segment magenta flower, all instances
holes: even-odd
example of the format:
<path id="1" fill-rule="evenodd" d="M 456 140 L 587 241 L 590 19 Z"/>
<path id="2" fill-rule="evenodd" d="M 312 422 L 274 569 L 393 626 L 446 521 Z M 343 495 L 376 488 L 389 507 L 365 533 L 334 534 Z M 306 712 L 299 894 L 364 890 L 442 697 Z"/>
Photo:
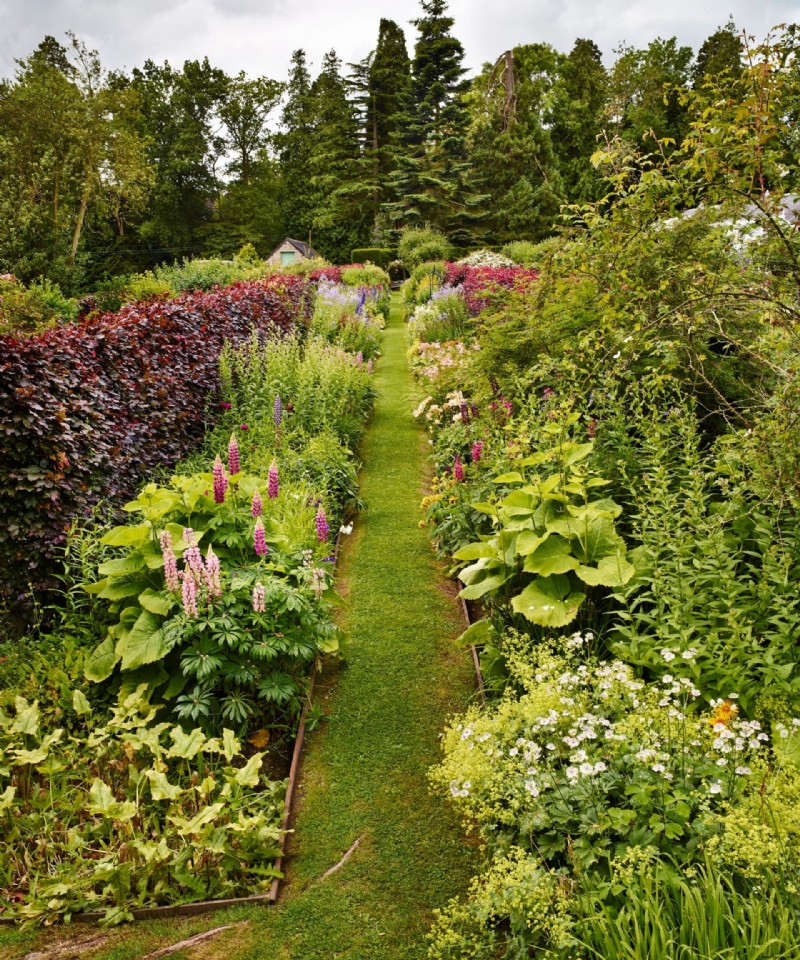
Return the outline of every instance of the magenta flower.
<path id="1" fill-rule="evenodd" d="M 249 425 L 245 423 L 244 423 L 240 425 L 240 429 L 243 431 L 247 431 L 249 429 Z"/>
<path id="2" fill-rule="evenodd" d="M 259 613 L 265 612 L 265 589 L 262 583 L 257 583 L 253 590 L 252 603 L 254 612 Z"/>
<path id="3" fill-rule="evenodd" d="M 318 541 L 321 542 L 327 541 L 329 534 L 329 527 L 326 515 L 323 506 L 320 504 L 315 518 L 315 522 Z"/>
<path id="4" fill-rule="evenodd" d="M 228 449 L 228 465 L 229 473 L 233 475 L 240 473 L 240 459 L 238 442 L 234 434 L 231 434 Z"/>
<path id="5" fill-rule="evenodd" d="M 251 506 L 251 514 L 253 518 L 257 518 L 262 515 L 263 509 L 262 499 L 259 491 L 256 489 L 253 494 Z"/>
<path id="6" fill-rule="evenodd" d="M 276 395 L 274 400 L 273 415 L 274 424 L 276 428 L 280 426 L 282 418 L 283 406 L 280 395 Z"/>
<path id="7" fill-rule="evenodd" d="M 471 455 L 471 459 L 472 463 L 478 463 L 481 458 L 484 445 L 483 441 L 477 441 L 472 445 Z"/>
<path id="8" fill-rule="evenodd" d="M 221 402 L 219 405 L 222 409 L 229 410 L 233 407 L 232 406 L 231 403 L 225 402 Z"/>
<path id="9" fill-rule="evenodd" d="M 161 532 L 159 539 L 164 561 L 164 571 L 166 586 L 171 591 L 177 591 L 180 587 L 180 581 L 177 566 L 177 560 L 173 548 L 171 533 L 165 530 Z"/>
<path id="10" fill-rule="evenodd" d="M 197 588 L 195 580 L 191 573 L 184 573 L 182 589 L 182 601 L 185 614 L 189 617 L 198 617 L 197 596 Z"/>
<path id="11" fill-rule="evenodd" d="M 279 475 L 277 463 L 274 459 L 268 470 L 268 495 L 270 499 L 277 499 L 279 492 Z"/>
<path id="12" fill-rule="evenodd" d="M 220 504 L 224 502 L 226 492 L 228 485 L 228 479 L 225 473 L 224 467 L 219 456 L 217 456 L 213 466 L 213 490 L 215 503 Z"/>
<path id="13" fill-rule="evenodd" d="M 258 516 L 254 529 L 253 542 L 254 550 L 259 557 L 263 557 L 268 553 L 268 548 L 265 537 L 265 531 L 262 519 Z"/>
<path id="14" fill-rule="evenodd" d="M 205 578 L 208 592 L 211 597 L 221 597 L 222 593 L 221 584 L 221 575 L 219 558 L 214 553 L 210 545 L 209 547 L 205 563 Z"/>
<path id="15" fill-rule="evenodd" d="M 459 455 L 457 455 L 455 459 L 453 471 L 453 475 L 456 482 L 463 482 L 464 478 L 464 469 Z"/>

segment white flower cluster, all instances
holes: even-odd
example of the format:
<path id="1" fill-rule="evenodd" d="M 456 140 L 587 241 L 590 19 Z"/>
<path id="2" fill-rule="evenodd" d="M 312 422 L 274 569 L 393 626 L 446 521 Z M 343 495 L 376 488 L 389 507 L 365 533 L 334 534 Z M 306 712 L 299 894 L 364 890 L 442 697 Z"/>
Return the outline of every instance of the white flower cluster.
<path id="1" fill-rule="evenodd" d="M 481 249 L 472 253 L 458 261 L 458 264 L 474 267 L 481 267 L 481 266 L 498 268 L 515 266 L 514 261 L 504 255 L 485 249 Z"/>

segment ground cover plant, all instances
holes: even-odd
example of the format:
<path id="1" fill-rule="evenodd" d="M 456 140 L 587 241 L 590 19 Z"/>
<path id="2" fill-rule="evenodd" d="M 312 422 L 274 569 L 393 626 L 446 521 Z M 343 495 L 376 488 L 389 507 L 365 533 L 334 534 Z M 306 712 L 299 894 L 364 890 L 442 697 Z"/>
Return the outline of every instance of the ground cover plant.
<path id="1" fill-rule="evenodd" d="M 219 423 L 170 479 L 157 477 L 122 508 L 129 522 L 85 529 L 70 541 L 64 607 L 44 644 L 65 666 L 54 671 L 46 655 L 21 672 L 12 643 L 5 646 L 0 664 L 4 685 L 0 739 L 3 814 L 11 827 L 0 853 L 3 870 L 0 911 L 7 918 L 43 920 L 98 908 L 110 925 L 129 918 L 136 907 L 263 892 L 274 878 L 288 756 L 314 661 L 339 650 L 340 633 L 331 616 L 337 600 L 331 589 L 335 537 L 344 513 L 359 505 L 351 446 L 359 436 L 375 395 L 367 362 L 332 342 L 298 332 L 277 338 L 253 325 L 246 340 L 226 343 L 219 361 Z M 43 685 L 56 693 L 49 703 L 35 699 Z M 44 847 L 32 841 L 43 834 L 51 839 Z"/>

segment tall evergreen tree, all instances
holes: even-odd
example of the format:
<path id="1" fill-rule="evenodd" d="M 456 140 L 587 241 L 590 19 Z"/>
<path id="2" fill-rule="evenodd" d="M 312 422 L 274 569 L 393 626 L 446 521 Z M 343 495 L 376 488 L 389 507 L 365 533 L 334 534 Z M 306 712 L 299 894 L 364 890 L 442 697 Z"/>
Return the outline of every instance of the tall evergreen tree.
<path id="1" fill-rule="evenodd" d="M 564 196 L 549 129 L 549 107 L 563 56 L 546 44 L 530 44 L 508 51 L 492 66 L 487 65 L 475 82 L 469 97 L 471 117 L 468 145 L 473 159 L 477 181 L 488 197 L 486 219 L 489 240 L 499 243 L 522 238 L 536 240 L 550 234 Z"/>
<path id="2" fill-rule="evenodd" d="M 350 250 L 368 240 L 370 222 L 368 196 L 360 179 L 362 171 L 358 124 L 354 107 L 348 98 L 347 85 L 341 73 L 341 62 L 333 50 L 324 56 L 321 72 L 309 89 L 313 118 L 313 146 L 309 162 L 310 180 L 315 196 L 313 225 L 317 249 L 333 261 L 344 262 L 350 259 Z"/>
<path id="3" fill-rule="evenodd" d="M 731 17 L 724 27 L 720 27 L 704 41 L 699 50 L 692 71 L 693 87 L 698 90 L 707 79 L 716 79 L 727 70 L 732 79 L 740 76 L 743 68 L 742 57 L 742 42 L 735 24 Z"/>
<path id="4" fill-rule="evenodd" d="M 398 199 L 384 205 L 396 227 L 429 223 L 442 229 L 457 246 L 466 246 L 474 242 L 481 217 L 481 195 L 474 191 L 471 162 L 466 149 L 466 134 L 468 119 L 464 97 L 469 85 L 465 78 L 463 45 L 450 33 L 455 21 L 446 14 L 446 0 L 421 0 L 424 16 L 413 21 L 419 32 L 412 64 L 411 99 L 407 114 L 398 116 L 396 148 L 397 169 L 389 179 Z"/>
<path id="5" fill-rule="evenodd" d="M 304 50 L 298 49 L 292 55 L 290 76 L 287 86 L 287 97 L 281 116 L 281 132 L 277 138 L 281 179 L 280 204 L 284 225 L 290 236 L 307 241 L 313 229 L 315 201 L 315 191 L 311 181 L 311 161 L 314 150 L 314 110 L 311 92 L 311 79 Z"/>
<path id="6" fill-rule="evenodd" d="M 591 39 L 578 39 L 561 66 L 560 75 L 554 86 L 550 131 L 566 197 L 571 203 L 598 199 L 603 187 L 597 174 L 589 159 L 598 147 L 597 138 L 604 126 L 604 110 L 608 89 L 608 74 L 602 62 L 602 52 Z"/>

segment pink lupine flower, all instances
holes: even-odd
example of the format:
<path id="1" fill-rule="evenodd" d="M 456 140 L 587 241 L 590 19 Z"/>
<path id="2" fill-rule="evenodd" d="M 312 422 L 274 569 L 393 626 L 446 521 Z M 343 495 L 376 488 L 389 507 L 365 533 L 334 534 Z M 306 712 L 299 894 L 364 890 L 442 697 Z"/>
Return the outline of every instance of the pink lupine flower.
<path id="1" fill-rule="evenodd" d="M 363 364 L 364 360 L 363 352 L 362 351 L 358 351 L 356 358 L 357 365 L 360 366 Z"/>
<path id="2" fill-rule="evenodd" d="M 464 478 L 464 469 L 459 455 L 457 455 L 455 459 L 453 471 L 453 475 L 456 482 L 463 482 Z"/>
<path id="3" fill-rule="evenodd" d="M 164 561 L 164 572 L 167 589 L 171 591 L 177 591 L 180 587 L 180 581 L 178 573 L 177 562 L 173 547 L 171 534 L 166 530 L 161 532 L 159 539 Z"/>
<path id="4" fill-rule="evenodd" d="M 259 613 L 265 612 L 265 589 L 262 583 L 257 583 L 253 590 L 252 603 L 254 612 Z"/>
<path id="5" fill-rule="evenodd" d="M 261 495 L 257 488 L 253 494 L 251 506 L 251 514 L 253 518 L 257 518 L 261 516 L 263 511 L 263 505 Z"/>
<path id="6" fill-rule="evenodd" d="M 315 522 L 318 541 L 321 542 L 327 541 L 329 534 L 329 527 L 326 515 L 323 506 L 320 504 L 315 518 Z"/>
<path id="7" fill-rule="evenodd" d="M 370 359 L 367 364 L 367 370 L 369 374 L 373 373 L 374 366 L 373 361 L 374 360 Z"/>
<path id="8" fill-rule="evenodd" d="M 196 545 L 196 541 L 194 532 L 191 527 L 183 527 L 182 538 L 186 546 Z"/>
<path id="9" fill-rule="evenodd" d="M 253 538 L 254 550 L 259 557 L 263 557 L 268 553 L 268 548 L 265 537 L 265 531 L 262 519 L 259 517 L 256 521 Z"/>
<path id="10" fill-rule="evenodd" d="M 219 558 L 215 555 L 211 546 L 209 547 L 205 563 L 205 578 L 208 592 L 211 597 L 221 597 L 222 593 L 221 584 L 221 575 Z"/>
<path id="11" fill-rule="evenodd" d="M 273 460 L 268 471 L 268 495 L 270 499 L 277 499 L 279 492 L 279 473 L 277 464 L 275 460 Z"/>
<path id="12" fill-rule="evenodd" d="M 478 463 L 481 458 L 484 445 L 483 441 L 477 441 L 472 445 L 471 455 L 471 459 L 472 463 Z"/>
<path id="13" fill-rule="evenodd" d="M 240 473 L 240 459 L 238 442 L 234 434 L 231 434 L 228 449 L 228 465 L 229 473 L 233 475 Z"/>
<path id="14" fill-rule="evenodd" d="M 198 617 L 197 596 L 197 586 L 194 577 L 188 573 L 183 576 L 182 595 L 182 600 L 184 611 L 188 617 Z"/>
<path id="15" fill-rule="evenodd" d="M 183 559 L 187 570 L 198 583 L 202 582 L 205 576 L 205 568 L 200 550 L 197 545 L 190 545 L 184 552 Z"/>
<path id="16" fill-rule="evenodd" d="M 213 466 L 213 490 L 215 503 L 220 504 L 224 502 L 226 492 L 228 485 L 228 479 L 225 473 L 224 467 L 219 456 L 217 456 Z"/>

